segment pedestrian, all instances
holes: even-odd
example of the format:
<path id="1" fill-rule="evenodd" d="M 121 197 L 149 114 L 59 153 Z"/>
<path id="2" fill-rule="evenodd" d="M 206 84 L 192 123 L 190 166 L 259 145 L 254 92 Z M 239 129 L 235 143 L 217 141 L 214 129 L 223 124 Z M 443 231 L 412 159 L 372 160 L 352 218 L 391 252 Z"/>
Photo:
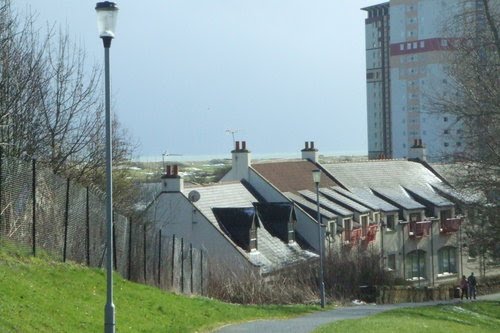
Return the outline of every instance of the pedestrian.
<path id="1" fill-rule="evenodd" d="M 468 295 L 470 298 L 471 299 L 476 299 L 476 291 L 477 282 L 476 277 L 475 277 L 473 272 L 471 272 L 471 273 L 467 280 L 468 284 L 468 287 L 469 291 Z"/>
<path id="2" fill-rule="evenodd" d="M 460 280 L 461 296 L 462 301 L 464 297 L 464 294 L 467 300 L 468 298 L 468 283 L 467 279 L 465 275 L 463 275 L 461 281 Z"/>

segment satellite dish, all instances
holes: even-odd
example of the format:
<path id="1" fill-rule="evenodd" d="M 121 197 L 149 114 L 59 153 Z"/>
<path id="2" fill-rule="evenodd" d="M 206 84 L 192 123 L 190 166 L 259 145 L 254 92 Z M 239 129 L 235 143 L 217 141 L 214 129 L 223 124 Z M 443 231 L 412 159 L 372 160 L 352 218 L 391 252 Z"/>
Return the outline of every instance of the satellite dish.
<path id="1" fill-rule="evenodd" d="M 190 191 L 188 195 L 188 199 L 192 202 L 197 202 L 200 198 L 201 197 L 199 192 L 195 190 L 191 190 L 193 191 Z"/>

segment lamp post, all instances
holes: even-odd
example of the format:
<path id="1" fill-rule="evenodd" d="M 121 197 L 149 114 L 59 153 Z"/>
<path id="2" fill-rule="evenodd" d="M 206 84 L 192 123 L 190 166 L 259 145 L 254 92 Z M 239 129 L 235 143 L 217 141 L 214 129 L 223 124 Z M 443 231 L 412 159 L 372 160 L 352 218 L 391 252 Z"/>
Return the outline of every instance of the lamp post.
<path id="1" fill-rule="evenodd" d="M 313 181 L 316 186 L 317 210 L 318 234 L 319 245 L 320 265 L 320 289 L 321 307 L 324 308 L 325 304 L 325 288 L 324 283 L 323 262 L 323 256 L 324 258 L 323 249 L 323 240 L 321 226 L 322 228 L 320 211 L 319 192 L 319 185 L 321 177 L 321 170 L 312 170 Z"/>
<path id="2" fill-rule="evenodd" d="M 113 214 L 112 189 L 112 152 L 111 137 L 112 133 L 110 107 L 110 85 L 109 62 L 109 51 L 115 30 L 118 8 L 114 2 L 105 1 L 97 3 L 95 8 L 97 15 L 97 24 L 100 38 L 102 39 L 105 53 L 105 104 L 106 152 L 106 207 L 107 247 L 106 251 L 107 257 L 106 267 L 107 277 L 107 293 L 105 309 L 105 333 L 115 333 L 115 308 L 113 302 L 113 229 L 113 223 L 112 218 Z"/>

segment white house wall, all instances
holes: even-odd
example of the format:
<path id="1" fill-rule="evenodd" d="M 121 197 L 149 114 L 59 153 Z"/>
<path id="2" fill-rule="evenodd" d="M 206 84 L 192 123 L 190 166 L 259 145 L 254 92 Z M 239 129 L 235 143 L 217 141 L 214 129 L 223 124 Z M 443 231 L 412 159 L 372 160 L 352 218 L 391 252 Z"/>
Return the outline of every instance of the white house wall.
<path id="1" fill-rule="evenodd" d="M 180 193 L 163 193 L 158 198 L 149 208 L 147 212 L 150 219 L 161 229 L 164 234 L 183 238 L 186 242 L 190 242 L 194 247 L 207 251 L 210 259 L 217 258 L 217 261 L 234 269 L 235 272 L 253 270 L 257 268 L 249 262 L 240 251 L 236 249 L 224 235 L 191 204 L 186 197 Z"/>

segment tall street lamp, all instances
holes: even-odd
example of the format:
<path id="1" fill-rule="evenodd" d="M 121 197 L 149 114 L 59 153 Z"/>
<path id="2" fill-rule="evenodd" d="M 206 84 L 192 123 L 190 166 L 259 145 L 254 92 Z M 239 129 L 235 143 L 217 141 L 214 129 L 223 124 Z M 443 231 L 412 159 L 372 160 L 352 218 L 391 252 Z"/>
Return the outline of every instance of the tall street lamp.
<path id="1" fill-rule="evenodd" d="M 324 281 L 323 264 L 324 260 L 323 247 L 322 227 L 320 211 L 319 190 L 319 185 L 321 178 L 321 170 L 317 169 L 312 171 L 313 181 L 316 186 L 317 210 L 318 234 L 319 245 L 320 265 L 320 289 L 321 307 L 324 308 L 325 304 L 325 290 Z"/>
<path id="2" fill-rule="evenodd" d="M 107 247 L 106 251 L 107 257 L 106 269 L 107 273 L 107 293 L 105 309 L 105 333 L 115 333 L 115 307 L 113 303 L 113 229 L 113 223 L 112 219 L 113 215 L 112 188 L 112 152 L 111 137 L 112 133 L 110 107 L 110 90 L 109 51 L 111 42 L 115 35 L 115 31 L 118 9 L 116 3 L 107 1 L 96 3 L 97 23 L 100 38 L 102 39 L 105 52 L 105 106 L 106 150 L 106 215 L 107 237 Z"/>

